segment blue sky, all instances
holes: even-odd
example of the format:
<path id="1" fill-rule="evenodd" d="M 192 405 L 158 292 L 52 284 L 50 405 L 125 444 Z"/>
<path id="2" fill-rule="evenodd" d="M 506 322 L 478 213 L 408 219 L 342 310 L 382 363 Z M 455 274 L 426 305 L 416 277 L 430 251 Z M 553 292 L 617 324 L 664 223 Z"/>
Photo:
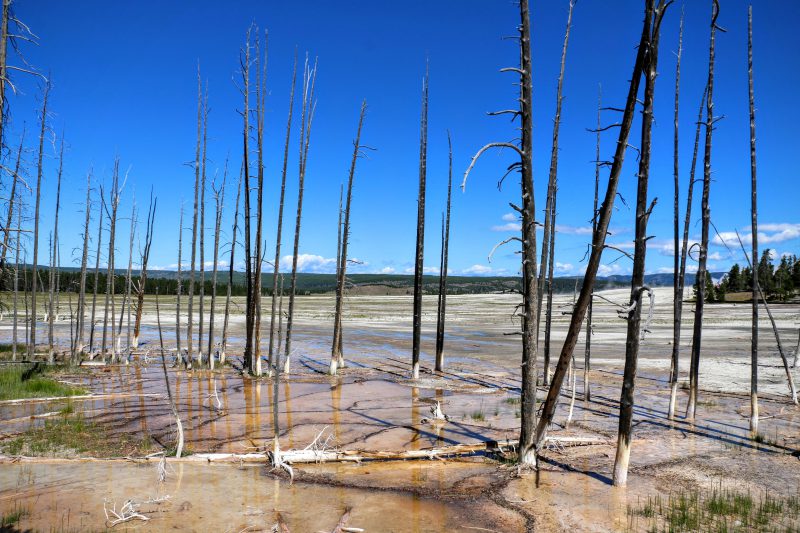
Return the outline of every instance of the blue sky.
<path id="1" fill-rule="evenodd" d="M 134 193 L 142 212 L 151 186 L 159 199 L 151 267 L 175 268 L 180 204 L 192 209 L 194 172 L 186 163 L 193 160 L 196 137 L 196 71 L 198 59 L 209 88 L 209 175 L 222 168 L 229 153 L 231 170 L 240 168 L 241 98 L 232 80 L 238 79 L 239 52 L 249 23 L 269 30 L 265 214 L 268 247 L 273 244 L 293 50 L 319 57 L 318 100 L 307 170 L 300 266 L 306 271 L 332 272 L 336 250 L 336 222 L 339 185 L 346 180 L 360 102 L 366 97 L 369 107 L 361 141 L 377 150 L 358 162 L 354 196 L 350 255 L 364 262 L 351 271 L 411 273 L 414 255 L 421 81 L 427 58 L 430 63 L 430 105 L 425 265 L 431 273 L 438 268 L 440 224 L 446 196 L 448 128 L 453 135 L 454 185 L 459 184 L 473 153 L 486 142 L 510 140 L 516 133 L 506 118 L 488 117 L 485 112 L 513 107 L 516 95 L 512 76 L 497 69 L 517 64 L 515 43 L 501 37 L 514 34 L 518 16 L 513 2 L 502 0 L 371 2 L 200 1 L 136 2 L 17 0 L 16 13 L 39 37 L 40 45 L 20 44 L 26 61 L 53 80 L 49 128 L 67 139 L 61 224 L 61 263 L 77 265 L 82 228 L 85 173 L 92 166 L 96 179 L 108 182 L 115 155 L 129 175 L 119 213 L 127 218 Z M 641 28 L 643 2 L 631 0 L 581 1 L 576 4 L 567 61 L 560 145 L 557 247 L 558 275 L 579 274 L 588 241 L 594 178 L 594 134 L 598 85 L 602 85 L 603 105 L 622 106 Z M 781 253 L 800 253 L 800 221 L 794 160 L 800 112 L 791 94 L 800 84 L 800 39 L 791 22 L 800 18 L 800 3 L 771 1 L 755 4 L 754 31 L 761 243 Z M 729 31 L 717 35 L 715 113 L 725 116 L 714 131 L 712 219 L 725 240 L 734 229 L 748 232 L 750 194 L 746 46 L 747 2 L 723 0 L 719 23 Z M 516 233 L 508 202 L 519 202 L 519 181 L 510 176 L 501 192 L 495 186 L 513 154 L 487 153 L 474 169 L 465 193 L 454 187 L 450 266 L 453 274 L 518 274 L 520 261 L 510 245 L 500 249 L 489 264 L 486 256 L 496 243 Z M 656 97 L 650 196 L 660 199 L 650 221 L 649 272 L 670 271 L 672 262 L 672 123 L 675 55 L 682 2 L 674 3 L 663 25 Z M 532 4 L 534 80 L 534 176 L 539 212 L 544 208 L 557 77 L 568 2 L 559 0 Z M 685 1 L 686 22 L 681 89 L 681 205 L 685 197 L 697 108 L 706 78 L 710 1 Z M 9 145 L 16 146 L 23 123 L 28 126 L 27 160 L 32 170 L 40 92 L 35 78 L 14 72 L 18 95 L 10 97 Z M 56 146 L 49 144 L 46 153 L 40 257 L 45 257 L 55 198 Z M 297 172 L 297 128 L 293 131 L 283 250 L 289 254 L 293 228 Z M 633 211 L 618 202 L 609 242 L 621 247 L 632 246 Z M 629 151 L 619 190 L 632 207 L 635 200 L 635 152 Z M 710 267 L 721 271 L 740 258 L 717 242 L 710 249 Z M 607 250 L 600 275 L 629 272 L 631 262 Z M 127 265 L 128 219 L 121 221 L 117 265 Z M 223 240 L 229 241 L 235 193 L 228 190 Z M 617 133 L 604 133 L 601 157 L 610 159 Z M 699 237 L 699 186 L 690 235 Z M 638 123 L 631 135 L 631 144 L 639 145 Z M 605 113 L 604 124 L 615 121 L 614 113 Z M 213 219 L 209 201 L 208 228 Z"/>

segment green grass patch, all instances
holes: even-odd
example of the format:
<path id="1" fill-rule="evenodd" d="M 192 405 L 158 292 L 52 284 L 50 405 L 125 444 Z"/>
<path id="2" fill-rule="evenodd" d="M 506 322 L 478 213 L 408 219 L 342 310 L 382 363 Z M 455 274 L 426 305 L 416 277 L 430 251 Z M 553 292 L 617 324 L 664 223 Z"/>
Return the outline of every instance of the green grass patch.
<path id="1" fill-rule="evenodd" d="M 5 530 L 13 531 L 12 527 L 18 524 L 20 520 L 30 515 L 29 509 L 15 503 L 14 509 L 6 513 L 0 514 L 0 531 L 7 531 Z"/>
<path id="2" fill-rule="evenodd" d="M 521 402 L 521 398 L 517 397 L 508 397 L 503 400 L 505 404 L 514 405 L 519 405 Z"/>
<path id="3" fill-rule="evenodd" d="M 470 414 L 471 419 L 475 421 L 485 421 L 486 418 L 484 413 L 481 411 L 475 411 Z"/>
<path id="4" fill-rule="evenodd" d="M 707 490 L 674 492 L 665 498 L 660 496 L 650 497 L 636 506 L 628 508 L 628 531 L 646 531 L 655 533 L 668 532 L 713 531 L 723 533 L 754 532 L 800 532 L 800 494 L 793 496 L 777 496 L 767 492 L 757 494 L 724 488 L 720 485 L 715 485 Z"/>
<path id="5" fill-rule="evenodd" d="M 42 374 L 34 375 L 23 381 L 24 373 L 31 367 L 27 365 L 12 365 L 10 366 L 0 367 L 0 400 L 51 397 L 59 397 L 79 395 L 87 393 L 82 389 L 70 386 L 54 380 Z"/>

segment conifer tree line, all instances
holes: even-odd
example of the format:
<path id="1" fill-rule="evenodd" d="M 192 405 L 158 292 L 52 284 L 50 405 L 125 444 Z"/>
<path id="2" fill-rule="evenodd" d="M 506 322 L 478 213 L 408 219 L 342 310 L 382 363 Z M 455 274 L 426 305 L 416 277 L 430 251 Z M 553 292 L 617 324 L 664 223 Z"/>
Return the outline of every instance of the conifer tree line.
<path id="1" fill-rule="evenodd" d="M 795 297 L 800 289 L 800 261 L 796 255 L 782 255 L 776 268 L 773 249 L 765 249 L 760 256 L 756 270 L 757 282 L 768 301 L 786 302 Z M 746 265 L 742 267 L 736 262 L 720 280 L 715 281 L 709 273 L 706 277 L 706 302 L 725 302 L 730 293 L 752 292 L 754 277 L 752 268 Z M 696 279 L 693 289 L 696 296 L 699 279 Z"/>

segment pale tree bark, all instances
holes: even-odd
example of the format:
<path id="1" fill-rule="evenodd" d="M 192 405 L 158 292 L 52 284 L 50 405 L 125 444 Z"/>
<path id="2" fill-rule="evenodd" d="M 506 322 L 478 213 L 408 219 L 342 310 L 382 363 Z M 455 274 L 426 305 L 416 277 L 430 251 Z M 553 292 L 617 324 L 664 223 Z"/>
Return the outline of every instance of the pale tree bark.
<path id="1" fill-rule="evenodd" d="M 678 289 L 676 293 L 678 298 L 675 309 L 677 310 L 674 335 L 679 339 L 682 321 L 682 313 L 685 282 L 686 266 L 689 246 L 688 242 L 692 208 L 697 158 L 699 149 L 700 133 L 702 125 L 702 115 L 705 103 L 706 93 L 704 88 L 698 111 L 692 159 L 688 187 L 681 248 L 680 264 L 678 278 Z M 679 345 L 675 344 L 673 338 L 673 358 L 670 378 L 671 382 L 671 391 L 668 412 L 668 419 L 673 420 L 677 398 L 679 371 L 678 361 L 679 351 Z M 678 353 L 675 351 L 677 345 Z"/>
<path id="2" fill-rule="evenodd" d="M 231 294 L 233 283 L 234 265 L 236 242 L 238 231 L 239 208 L 243 182 L 243 172 L 240 172 L 239 183 L 238 183 L 235 207 L 230 256 L 228 268 L 228 281 L 226 291 L 226 298 L 223 325 L 220 356 L 220 364 L 224 364 L 225 361 L 228 337 L 228 330 L 231 298 Z"/>
<path id="3" fill-rule="evenodd" d="M 17 361 L 18 334 L 18 313 L 19 275 L 19 265 L 21 241 L 21 232 L 20 232 L 22 221 L 22 207 L 21 198 L 18 198 L 17 215 L 17 223 L 18 227 L 17 236 L 15 242 L 15 267 L 13 289 L 13 304 L 12 361 Z M 26 308 L 27 306 L 27 300 L 26 295 L 22 295 L 26 297 Z"/>
<path id="4" fill-rule="evenodd" d="M 75 343 L 72 350 L 72 364 L 76 366 L 79 362 L 79 354 L 84 351 L 84 333 L 86 280 L 89 245 L 89 229 L 91 210 L 91 182 L 92 174 L 91 170 L 87 173 L 87 182 L 85 206 L 85 218 L 83 234 L 83 245 L 81 259 L 81 263 L 79 293 L 76 311 L 76 328 Z"/>
<path id="5" fill-rule="evenodd" d="M 520 48 L 520 66 L 516 68 L 506 68 L 501 71 L 517 73 L 520 78 L 519 109 L 501 111 L 493 114 L 510 114 L 521 118 L 521 146 L 508 142 L 493 142 L 482 147 L 473 157 L 462 182 L 462 191 L 465 187 L 467 178 L 479 156 L 491 148 L 508 148 L 514 150 L 521 159 L 509 167 L 507 171 L 518 170 L 521 174 L 521 187 L 522 207 L 511 205 L 522 216 L 521 235 L 518 239 L 522 246 L 522 301 L 520 308 L 522 346 L 521 413 L 521 424 L 518 455 L 518 462 L 523 465 L 536 466 L 536 451 L 534 445 L 534 430 L 536 423 L 536 366 L 538 354 L 536 339 L 538 328 L 538 291 L 536 246 L 535 201 L 533 183 L 532 144 L 533 123 L 532 110 L 532 69 L 529 0 L 520 0 L 520 24 L 518 28 Z"/>
<path id="6" fill-rule="evenodd" d="M 585 343 L 583 388 L 584 386 L 584 400 L 591 401 L 591 387 L 590 383 L 591 361 L 591 340 L 594 332 L 593 327 L 593 298 L 590 298 L 587 308 Z M 595 233 L 597 228 L 599 185 L 600 172 L 601 118 L 601 110 L 602 88 L 598 85 L 598 103 L 597 116 L 596 139 L 595 170 L 594 196 L 592 216 L 592 232 Z"/>
<path id="7" fill-rule="evenodd" d="M 419 379 L 422 309 L 424 264 L 424 237 L 426 180 L 427 172 L 427 133 L 428 111 L 428 70 L 426 65 L 426 73 L 423 80 L 422 101 L 422 107 L 420 123 L 419 187 L 418 192 L 418 205 L 416 235 L 415 269 L 414 280 L 413 311 L 412 354 L 412 379 Z"/>
<path id="8" fill-rule="evenodd" d="M 5 85 L 8 79 L 7 56 L 9 37 L 9 29 L 10 9 L 12 0 L 2 0 L 2 18 L 0 21 L 0 147 L 4 145 L 4 140 L 7 102 L 5 96 Z M 4 251 L 2 264 L 0 266 L 4 266 L 5 262 L 5 253 Z"/>
<path id="9" fill-rule="evenodd" d="M 56 199 L 54 219 L 54 227 L 52 236 L 51 263 L 49 275 L 49 293 L 48 332 L 49 356 L 49 363 L 53 364 L 55 360 L 54 322 L 57 314 L 56 301 L 58 289 L 58 231 L 58 226 L 60 207 L 61 186 L 63 171 L 64 138 L 62 133 L 59 161 L 59 167 L 57 175 L 57 184 Z"/>
<path id="10" fill-rule="evenodd" d="M 714 125 L 713 104 L 713 93 L 715 50 L 716 22 L 719 12 L 719 0 L 713 0 L 709 50 L 708 79 L 706 93 L 706 108 L 703 191 L 701 207 L 702 213 L 702 222 L 698 269 L 695 278 L 701 281 L 698 286 L 695 310 L 691 356 L 689 397 L 686 414 L 687 420 L 694 421 L 696 414 L 696 410 L 699 387 L 699 370 L 702 335 L 703 313 L 706 294 L 706 280 L 710 218 L 710 208 L 709 201 L 711 178 L 712 134 Z"/>
<path id="11" fill-rule="evenodd" d="M 652 0 L 648 0 L 648 4 L 645 13 L 643 28 L 629 85 L 629 89 L 620 126 L 620 131 L 611 168 L 605 197 L 597 216 L 597 228 L 593 236 L 592 248 L 580 293 L 574 306 L 566 336 L 539 419 L 533 441 L 537 449 L 543 445 L 547 431 L 553 419 L 562 385 L 574 351 L 592 294 L 611 218 L 619 180 L 628 143 L 628 139 L 635 110 L 636 100 L 641 79 L 645 53 L 649 42 L 652 17 Z"/>
<path id="12" fill-rule="evenodd" d="M 261 322 L 262 274 L 264 251 L 262 240 L 263 228 L 264 151 L 263 147 L 265 102 L 266 88 L 266 72 L 268 60 L 267 53 L 267 36 L 265 31 L 265 41 L 263 53 L 258 38 L 256 40 L 256 57 L 255 61 L 257 66 L 256 85 L 256 142 L 257 164 L 257 203 L 255 244 L 254 301 L 255 313 L 253 330 L 254 334 L 253 346 L 254 350 L 254 365 L 251 372 L 256 376 L 260 376 L 262 372 L 261 349 Z"/>
<path id="13" fill-rule="evenodd" d="M 284 153 L 281 180 L 281 190 L 279 200 L 278 219 L 276 229 L 276 236 L 275 255 L 273 265 L 272 292 L 271 301 L 269 347 L 268 353 L 270 369 L 277 372 L 279 367 L 274 359 L 275 344 L 274 343 L 276 310 L 277 300 L 278 275 L 280 271 L 280 256 L 282 240 L 282 231 L 287 169 L 290 143 L 290 138 L 296 82 L 297 66 L 297 50 L 295 50 L 290 97 L 289 107 L 284 148 Z"/>
<path id="14" fill-rule="evenodd" d="M 195 173 L 194 201 L 192 231 L 191 258 L 188 289 L 187 342 L 187 356 L 184 362 L 185 366 L 191 366 L 194 357 L 193 348 L 193 323 L 195 283 L 195 278 L 197 254 L 198 212 L 199 202 L 201 167 L 201 154 L 202 132 L 203 109 L 202 86 L 199 63 L 198 62 L 197 77 L 197 137 L 194 167 Z"/>
<path id="15" fill-rule="evenodd" d="M 115 238 L 118 206 L 120 199 L 119 170 L 119 158 L 115 160 L 108 205 L 103 198 L 107 217 L 109 221 L 109 247 L 107 260 L 108 266 L 107 270 L 105 304 L 102 343 L 101 351 L 106 359 L 106 346 L 109 318 L 109 302 L 111 310 L 110 316 L 111 334 L 112 361 L 117 362 L 114 322 L 116 314 L 115 295 Z"/>
<path id="16" fill-rule="evenodd" d="M 144 245 L 140 252 L 140 272 L 139 281 L 137 287 L 137 298 L 134 328 L 134 346 L 138 346 L 141 330 L 141 324 L 144 305 L 144 298 L 148 274 L 148 266 L 154 230 L 154 222 L 157 205 L 157 198 L 153 197 L 152 189 L 151 189 L 149 206 L 146 220 Z M 178 350 L 176 357 L 180 357 L 180 350 Z M 182 209 L 181 211 L 181 224 L 182 222 Z"/>
<path id="17" fill-rule="evenodd" d="M 316 105 L 314 101 L 316 75 L 317 71 L 317 64 L 316 59 L 313 68 L 309 67 L 307 57 L 306 59 L 304 73 L 303 94 L 301 120 L 301 126 L 298 189 L 298 197 L 294 241 L 288 310 L 286 335 L 284 352 L 285 356 L 284 372 L 289 374 L 292 354 L 291 345 L 293 324 L 294 304 L 296 292 L 297 272 L 304 188 L 304 183 L 311 130 Z"/>
<path id="18" fill-rule="evenodd" d="M 447 287 L 447 277 L 449 253 L 450 220 L 451 208 L 452 172 L 452 146 L 450 133 L 448 129 L 448 151 L 449 155 L 448 178 L 448 187 L 446 211 L 446 215 L 443 224 L 442 247 L 440 265 L 440 272 L 439 295 L 437 313 L 437 327 L 435 361 L 435 370 L 441 372 L 444 366 L 444 338 L 446 311 Z"/>
<path id="19" fill-rule="evenodd" d="M 198 342 L 197 346 L 198 352 L 197 360 L 199 365 L 204 365 L 205 357 L 202 352 L 203 345 L 205 298 L 205 198 L 206 182 L 207 152 L 207 132 L 208 110 L 208 88 L 206 82 L 206 89 L 203 101 L 203 134 L 201 168 L 200 204 L 199 241 L 200 239 L 199 255 L 199 287 Z"/>
<path id="20" fill-rule="evenodd" d="M 103 219 L 104 213 L 102 195 L 103 197 L 103 190 L 101 185 L 100 190 L 100 200 L 98 204 L 99 217 L 98 218 L 98 231 L 95 261 L 93 289 L 92 306 L 90 322 L 89 343 L 89 353 L 94 357 L 94 347 L 95 325 L 97 301 L 99 283 L 100 265 L 102 245 L 102 239 Z"/>
<path id="21" fill-rule="evenodd" d="M 251 247 L 251 221 L 250 176 L 250 149 L 249 145 L 250 127 L 249 121 L 250 117 L 249 101 L 250 97 L 250 72 L 251 36 L 252 26 L 247 30 L 244 54 L 240 53 L 240 63 L 242 78 L 242 93 L 244 100 L 244 108 L 242 112 L 243 122 L 243 152 L 244 234 L 243 238 L 244 244 L 245 275 L 246 285 L 245 324 L 245 345 L 243 359 L 243 367 L 252 373 L 254 369 L 253 342 L 254 309 L 253 278 L 253 259 Z"/>
<path id="22" fill-rule="evenodd" d="M 549 341 L 551 320 L 550 315 L 552 308 L 552 273 L 554 257 L 555 210 L 555 197 L 557 193 L 558 144 L 563 96 L 563 84 L 567 52 L 573 11 L 575 0 L 570 0 L 569 5 L 568 16 L 562 50 L 559 75 L 557 87 L 557 99 L 552 138 L 550 165 L 545 213 L 545 217 L 538 288 L 537 322 L 541 322 L 542 299 L 546 275 L 548 279 L 548 295 L 547 312 L 545 320 L 545 339 L 543 365 L 543 385 L 547 385 L 549 381 L 550 365 L 550 345 Z M 538 345 L 539 332 L 537 328 L 536 341 Z"/>
<path id="23" fill-rule="evenodd" d="M 651 304 L 653 300 L 653 292 L 644 283 L 646 256 L 648 219 L 656 202 L 655 198 L 648 206 L 648 187 L 650 168 L 653 113 L 653 107 L 657 69 L 660 28 L 666 8 L 666 0 L 660 0 L 654 9 L 652 0 L 648 0 L 648 9 L 653 10 L 653 21 L 648 40 L 645 44 L 645 56 L 643 62 L 645 82 L 643 107 L 635 221 L 634 260 L 631 281 L 631 295 L 629 304 L 625 362 L 620 403 L 619 424 L 616 454 L 612 482 L 616 486 L 626 486 L 630 455 L 632 418 L 633 414 L 635 381 L 641 337 L 641 317 L 644 304 L 644 294 L 649 293 Z"/>
<path id="24" fill-rule="evenodd" d="M 182 257 L 183 221 L 184 213 L 183 202 L 181 202 L 179 221 L 179 239 L 178 258 L 176 278 L 177 285 L 176 290 L 176 305 L 175 326 L 176 348 L 176 353 L 175 366 L 183 357 L 181 347 L 181 322 L 180 318 L 181 308 L 182 282 Z"/>
<path id="25" fill-rule="evenodd" d="M 344 368 L 344 357 L 341 349 L 342 331 L 342 318 L 348 256 L 348 249 L 350 230 L 350 219 L 353 185 L 357 159 L 362 148 L 360 141 L 367 104 L 365 99 L 361 106 L 356 137 L 353 146 L 353 152 L 349 174 L 343 224 L 341 228 L 341 251 L 338 256 L 339 264 L 337 275 L 337 284 L 335 308 L 333 337 L 329 375 L 337 375 L 337 368 Z"/>
<path id="26" fill-rule="evenodd" d="M 161 356 L 162 368 L 164 375 L 165 383 L 172 413 L 176 421 L 178 440 L 176 447 L 176 457 L 180 458 L 181 456 L 184 443 L 184 434 L 181 420 L 178 413 L 175 401 L 172 394 L 165 358 L 165 354 L 160 317 L 160 310 L 158 294 L 156 292 L 156 306 Z"/>
<path id="27" fill-rule="evenodd" d="M 20 142 L 17 154 L 15 168 L 13 172 L 8 204 L 6 223 L 4 230 L 2 249 L 0 252 L 0 273 L 2 273 L 6 262 L 6 258 L 10 243 L 10 235 L 12 231 L 12 223 L 14 211 L 14 207 L 17 196 L 16 187 L 21 178 L 19 174 L 24 143 L 25 129 L 23 125 L 23 130 L 20 138 Z M 3 109 L 0 106 L 0 115 Z M 2 91 L 0 88 L 0 95 L 2 95 Z M 18 236 L 20 228 L 18 228 Z"/>
<path id="28" fill-rule="evenodd" d="M 215 226 L 213 256 L 212 289 L 211 303 L 209 313 L 208 344 L 209 363 L 210 369 L 214 370 L 214 351 L 213 353 L 215 327 L 214 326 L 216 298 L 217 294 L 217 281 L 219 250 L 220 232 L 224 201 L 225 188 L 227 177 L 227 171 L 228 163 L 226 159 L 224 170 L 222 183 L 219 189 L 214 188 L 215 214 Z"/>
<path id="29" fill-rule="evenodd" d="M 125 292 L 122 303 L 117 334 L 117 351 L 121 352 L 120 348 L 123 319 L 127 314 L 126 347 L 128 354 L 125 360 L 126 364 L 128 364 L 132 355 L 132 350 L 130 324 L 130 313 L 132 289 L 132 278 L 133 256 L 134 244 L 136 232 L 136 204 L 134 195 L 132 199 L 132 208 L 130 222 L 128 265 L 126 273 Z"/>
<path id="30" fill-rule="evenodd" d="M 752 244 L 751 253 L 753 258 L 758 258 L 758 224 L 756 154 L 754 87 L 753 78 L 752 29 L 752 4 L 748 9 L 748 72 L 750 135 L 751 187 L 751 226 Z M 750 430 L 753 435 L 757 435 L 759 419 L 758 398 L 758 268 L 752 268 L 752 316 L 751 339 L 751 399 Z"/>
<path id="31" fill-rule="evenodd" d="M 50 83 L 48 82 L 44 85 L 43 96 L 43 102 L 41 112 L 41 125 L 38 151 L 37 176 L 35 195 L 34 232 L 31 295 L 30 333 L 27 350 L 28 350 L 28 358 L 33 360 L 36 342 L 37 302 L 38 255 L 39 228 L 41 189 L 41 184 L 43 173 L 43 153 L 47 113 L 47 105 L 50 89 Z"/>

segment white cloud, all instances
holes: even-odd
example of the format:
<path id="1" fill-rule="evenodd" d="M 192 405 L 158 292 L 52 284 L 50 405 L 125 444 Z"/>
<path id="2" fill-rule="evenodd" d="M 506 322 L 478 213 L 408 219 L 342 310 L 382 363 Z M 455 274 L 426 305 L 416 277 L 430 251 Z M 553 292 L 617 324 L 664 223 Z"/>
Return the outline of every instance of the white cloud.
<path id="1" fill-rule="evenodd" d="M 378 271 L 378 273 L 383 274 L 394 274 L 396 271 L 394 267 L 388 266 L 387 266 Z"/>
<path id="2" fill-rule="evenodd" d="M 423 274 L 431 275 L 435 275 L 440 273 L 439 267 L 427 266 L 423 266 Z M 415 274 L 415 267 L 411 266 L 413 267 L 408 267 L 403 270 L 405 274 Z"/>
<path id="3" fill-rule="evenodd" d="M 311 254 L 298 254 L 297 268 L 299 272 L 320 273 L 335 273 L 336 267 L 336 258 L 324 258 L 323 256 Z M 281 258 L 280 265 L 281 269 L 285 271 L 291 270 L 292 267 L 293 255 L 286 255 Z"/>
<path id="4" fill-rule="evenodd" d="M 779 243 L 800 238 L 800 224 L 786 223 L 769 223 L 759 225 L 758 239 L 760 245 Z M 712 243 L 719 246 L 727 245 L 730 246 L 739 246 L 735 230 L 734 231 L 721 232 L 712 239 Z M 741 239 L 745 245 L 752 243 L 752 232 L 740 233 Z"/>
<path id="5" fill-rule="evenodd" d="M 502 225 L 496 225 L 491 227 L 492 231 L 500 232 L 517 231 L 521 231 L 521 223 L 517 222 L 509 222 Z"/>
<path id="6" fill-rule="evenodd" d="M 503 275 L 508 271 L 502 268 L 498 269 L 493 268 L 487 265 L 476 264 L 461 271 L 461 274 L 468 275 L 482 276 L 497 275 Z"/>
<path id="7" fill-rule="evenodd" d="M 555 228 L 557 233 L 576 235 L 591 235 L 593 231 L 591 226 L 577 226 L 564 225 L 556 224 Z"/>
<path id="8" fill-rule="evenodd" d="M 571 263 L 566 263 L 556 262 L 555 266 L 556 270 L 556 272 L 563 273 L 567 273 L 572 271 L 574 267 Z"/>
<path id="9" fill-rule="evenodd" d="M 506 222 L 514 222 L 518 220 L 518 216 L 513 213 L 507 213 L 502 216 L 502 220 Z"/>
<path id="10" fill-rule="evenodd" d="M 604 264 L 599 265 L 598 270 L 598 276 L 605 277 L 618 274 L 626 273 L 625 272 L 622 266 L 616 263 L 608 265 Z"/>

